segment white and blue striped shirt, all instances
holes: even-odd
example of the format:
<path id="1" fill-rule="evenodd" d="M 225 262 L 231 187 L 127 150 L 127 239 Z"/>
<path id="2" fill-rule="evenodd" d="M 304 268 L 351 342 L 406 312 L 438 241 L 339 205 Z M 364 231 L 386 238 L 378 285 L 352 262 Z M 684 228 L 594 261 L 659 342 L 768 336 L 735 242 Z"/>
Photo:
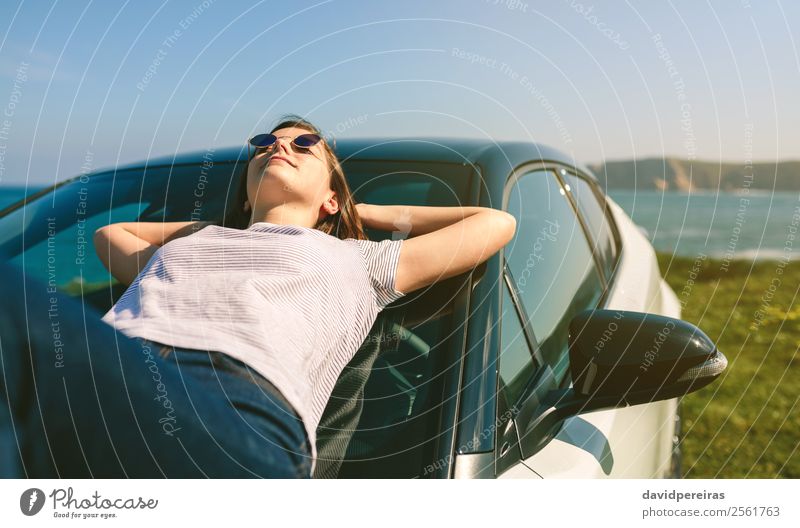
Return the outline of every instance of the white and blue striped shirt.
<path id="1" fill-rule="evenodd" d="M 337 379 L 365 339 L 380 310 L 406 294 L 393 289 L 402 239 L 377 241 L 337 238 L 314 228 L 258 222 L 243 230 L 212 225 L 161 246 L 113 307 L 102 318 L 127 336 L 140 337 L 173 346 L 222 352 L 242 361 L 273 383 L 289 401 L 303 421 L 311 445 L 313 473 L 317 460 L 316 429 Z"/>

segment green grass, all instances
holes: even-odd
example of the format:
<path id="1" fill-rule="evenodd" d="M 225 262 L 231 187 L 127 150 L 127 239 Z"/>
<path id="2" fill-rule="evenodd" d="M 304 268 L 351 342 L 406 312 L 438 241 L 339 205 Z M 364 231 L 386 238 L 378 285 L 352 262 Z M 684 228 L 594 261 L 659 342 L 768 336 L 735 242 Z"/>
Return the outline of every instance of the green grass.
<path id="1" fill-rule="evenodd" d="M 714 383 L 683 398 L 683 477 L 690 478 L 800 478 L 800 372 L 798 368 L 798 350 L 800 343 L 800 261 L 732 261 L 726 270 L 722 260 L 682 258 L 658 254 L 660 270 L 682 303 L 682 318 L 700 327 L 717 345 L 729 361 L 727 371 Z"/>

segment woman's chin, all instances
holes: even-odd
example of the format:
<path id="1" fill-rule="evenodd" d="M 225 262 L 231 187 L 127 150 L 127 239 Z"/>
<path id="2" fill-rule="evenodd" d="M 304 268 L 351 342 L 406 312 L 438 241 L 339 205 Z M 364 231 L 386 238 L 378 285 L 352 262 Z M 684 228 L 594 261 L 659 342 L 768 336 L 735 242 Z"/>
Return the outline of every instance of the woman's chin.
<path id="1" fill-rule="evenodd" d="M 258 184 L 258 193 L 264 196 L 272 197 L 290 194 L 294 194 L 294 190 L 293 188 L 296 182 L 290 177 L 286 177 L 285 173 L 275 174 L 271 174 L 265 172 L 261 180 Z"/>
<path id="2" fill-rule="evenodd" d="M 273 164 L 265 167 L 261 174 L 262 182 L 274 181 L 278 184 L 282 182 L 288 183 L 293 179 L 294 175 L 293 173 L 294 169 L 293 167 L 286 167 Z"/>

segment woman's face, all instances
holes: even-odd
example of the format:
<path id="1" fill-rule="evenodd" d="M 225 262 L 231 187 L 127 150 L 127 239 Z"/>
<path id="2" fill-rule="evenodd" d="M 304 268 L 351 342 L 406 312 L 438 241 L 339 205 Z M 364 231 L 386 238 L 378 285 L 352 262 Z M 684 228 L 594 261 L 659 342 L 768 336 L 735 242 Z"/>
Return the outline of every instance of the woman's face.
<path id="1" fill-rule="evenodd" d="M 291 127 L 276 130 L 272 132 L 278 139 L 270 150 L 259 149 L 249 163 L 247 177 L 247 193 L 250 206 L 255 218 L 262 217 L 261 212 L 283 205 L 308 210 L 315 221 L 337 211 L 334 192 L 330 188 L 330 179 L 326 154 L 321 141 L 309 149 L 302 149 L 291 144 L 292 140 L 299 135 L 310 133 L 307 129 Z"/>

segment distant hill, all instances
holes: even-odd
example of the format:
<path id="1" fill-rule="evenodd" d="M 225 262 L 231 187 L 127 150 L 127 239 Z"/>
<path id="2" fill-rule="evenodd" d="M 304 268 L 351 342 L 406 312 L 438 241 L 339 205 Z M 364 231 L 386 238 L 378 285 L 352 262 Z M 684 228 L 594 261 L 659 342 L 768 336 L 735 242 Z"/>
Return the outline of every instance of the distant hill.
<path id="1" fill-rule="evenodd" d="M 691 160 L 682 160 L 675 158 L 652 158 L 639 160 L 608 161 L 602 164 L 588 165 L 605 187 L 613 189 L 690 191 L 700 189 L 735 191 L 747 187 L 754 189 L 785 191 L 800 191 L 800 161 L 790 161 L 767 163 L 755 163 L 748 167 L 741 163 L 725 163 Z"/>

